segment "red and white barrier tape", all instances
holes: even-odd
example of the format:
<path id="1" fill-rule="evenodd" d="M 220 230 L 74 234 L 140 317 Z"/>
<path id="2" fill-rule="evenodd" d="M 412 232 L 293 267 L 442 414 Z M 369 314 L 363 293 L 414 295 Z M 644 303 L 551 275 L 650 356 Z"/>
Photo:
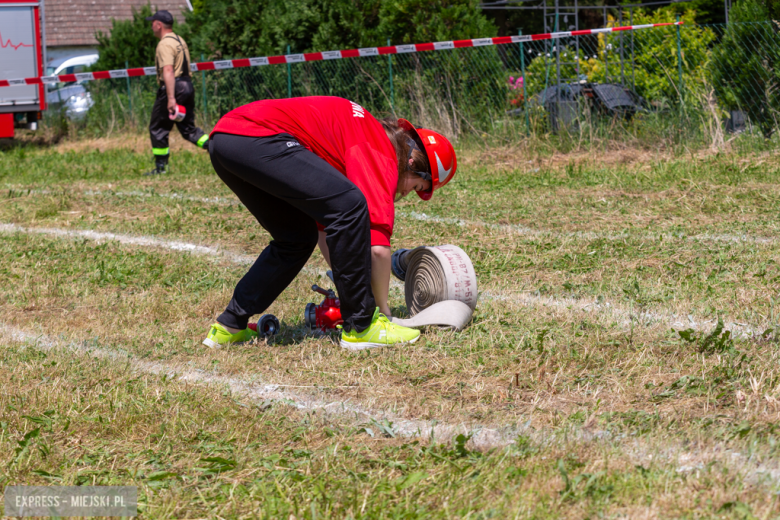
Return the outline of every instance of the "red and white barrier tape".
<path id="1" fill-rule="evenodd" d="M 191 72 L 269 65 L 285 64 L 326 60 L 443 50 L 494 45 L 498 45 L 590 35 L 594 34 L 679 25 L 684 22 L 672 22 L 574 31 L 474 39 L 413 44 L 296 54 L 195 63 L 191 64 Z M 155 67 L 135 68 L 40 77 L 0 80 L 0 87 L 94 80 L 143 76 L 155 76 L 157 72 Z"/>

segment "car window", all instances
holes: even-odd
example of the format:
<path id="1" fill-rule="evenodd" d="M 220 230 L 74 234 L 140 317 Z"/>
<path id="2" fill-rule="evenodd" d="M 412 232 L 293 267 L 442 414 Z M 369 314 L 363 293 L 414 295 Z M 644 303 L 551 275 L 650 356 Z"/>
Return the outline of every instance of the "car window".
<path id="1" fill-rule="evenodd" d="M 82 64 L 65 67 L 56 73 L 59 75 L 84 73 L 89 65 Z M 82 80 L 78 82 L 60 82 L 48 84 L 46 89 L 50 92 L 73 85 L 77 83 L 80 84 L 84 82 Z M 47 67 L 47 75 L 53 75 L 57 69 L 54 67 Z"/>
<path id="2" fill-rule="evenodd" d="M 72 74 L 83 72 L 85 66 L 81 65 L 77 65 L 75 66 L 70 66 L 63 69 L 59 72 L 59 75 Z M 58 82 L 58 83 L 50 85 L 50 90 L 54 90 L 59 89 L 75 84 L 77 82 Z"/>
<path id="3" fill-rule="evenodd" d="M 81 73 L 85 71 L 87 67 L 84 65 L 78 65 L 73 67 L 73 73 Z M 82 81 L 78 81 L 77 83 L 80 84 L 84 83 L 83 79 Z"/>

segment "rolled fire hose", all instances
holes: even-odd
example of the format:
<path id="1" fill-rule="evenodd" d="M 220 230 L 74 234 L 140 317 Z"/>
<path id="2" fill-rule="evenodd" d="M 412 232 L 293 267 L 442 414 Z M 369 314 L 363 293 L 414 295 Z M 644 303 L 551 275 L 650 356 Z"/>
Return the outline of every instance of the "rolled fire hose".
<path id="1" fill-rule="evenodd" d="M 392 318 L 393 322 L 406 327 L 438 326 L 461 330 L 470 322 L 477 303 L 477 280 L 473 265 L 467 254 L 459 247 L 452 245 L 442 245 L 433 247 L 421 246 L 412 250 L 400 249 L 392 254 L 392 270 L 394 275 L 405 283 L 405 295 L 406 305 L 411 317 L 407 319 Z"/>

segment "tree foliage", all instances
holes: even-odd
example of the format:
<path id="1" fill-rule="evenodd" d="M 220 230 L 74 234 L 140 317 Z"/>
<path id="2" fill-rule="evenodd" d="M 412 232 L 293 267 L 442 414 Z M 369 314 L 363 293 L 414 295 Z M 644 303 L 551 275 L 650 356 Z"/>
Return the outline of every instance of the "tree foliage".
<path id="1" fill-rule="evenodd" d="M 285 53 L 288 44 L 294 52 L 339 48 L 348 44 L 362 45 L 366 40 L 367 26 L 371 25 L 371 2 L 360 2 L 361 9 L 354 3 L 345 1 L 327 2 L 323 0 L 267 0 L 260 2 L 247 2 L 243 0 L 220 0 L 205 2 L 197 11 L 187 14 L 187 30 L 184 35 L 190 40 L 191 49 L 201 52 L 212 58 L 220 58 L 269 55 Z M 378 0 L 374 1 L 373 11 L 378 11 Z"/>
<path id="2" fill-rule="evenodd" d="M 679 59 L 678 50 L 677 28 L 655 29 L 636 33 L 634 40 L 634 63 L 633 71 L 637 93 L 649 100 L 661 102 L 665 100 L 678 103 L 682 97 L 697 97 L 705 87 L 706 66 L 709 55 L 709 50 L 716 37 L 712 29 L 696 25 L 696 11 L 688 10 L 680 17 L 686 24 L 679 29 Z M 634 16 L 635 24 L 670 23 L 676 21 L 676 11 L 663 8 L 651 13 L 639 11 Z M 682 62 L 682 86 L 680 82 L 678 64 L 681 57 Z M 611 67 L 610 76 L 614 77 L 618 71 Z M 609 35 L 614 43 L 617 39 L 615 35 Z M 596 79 L 603 81 L 600 76 L 596 73 Z"/>
<path id="3" fill-rule="evenodd" d="M 562 61 L 571 62 L 576 58 L 579 64 L 579 73 L 585 76 L 589 82 L 620 82 L 624 73 L 626 86 L 631 86 L 635 82 L 637 92 L 646 99 L 659 104 L 680 100 L 676 28 L 667 28 L 631 33 L 602 33 L 597 36 L 597 43 L 594 49 L 585 49 L 582 43 L 579 57 L 571 46 L 561 49 Z M 686 24 L 680 32 L 684 92 L 702 88 L 710 46 L 716 38 L 711 29 L 695 25 L 695 12 L 687 11 L 683 17 Z M 527 68 L 527 85 L 530 95 L 556 83 L 557 78 L 554 55 L 543 54 L 535 58 Z M 660 9 L 652 12 L 638 10 L 634 14 L 634 24 L 646 24 L 672 22 L 677 18 L 674 9 Z M 569 82 L 576 78 L 577 74 L 574 65 L 563 65 L 561 71 L 562 81 Z M 621 43 L 625 45 L 623 66 L 621 70 L 619 48 Z M 633 60 L 630 50 L 629 42 L 633 35 Z M 617 24 L 613 18 L 610 23 Z"/>
<path id="4" fill-rule="evenodd" d="M 150 66 L 154 64 L 156 47 L 158 40 L 154 37 L 150 23 L 143 18 L 151 15 L 156 9 L 148 4 L 137 10 L 133 9 L 133 15 L 132 20 L 120 20 L 112 19 L 112 27 L 109 35 L 99 31 L 95 36 L 98 42 L 99 61 L 92 66 L 93 70 L 102 70 L 121 69 L 125 68 L 126 61 L 132 67 Z"/>
<path id="5" fill-rule="evenodd" d="M 379 15 L 379 23 L 376 33 L 375 44 L 383 44 L 388 37 L 394 44 L 452 40 L 496 36 L 497 28 L 478 8 L 479 2 L 471 0 L 392 0 L 383 3 Z"/>
<path id="6" fill-rule="evenodd" d="M 485 11 L 486 16 L 498 27 L 499 35 L 513 35 L 518 34 L 518 30 L 522 30 L 524 34 L 533 34 L 554 31 L 554 17 L 549 14 L 547 29 L 543 20 L 543 12 L 539 10 L 518 10 L 496 9 Z M 682 16 L 688 11 L 694 11 L 698 24 L 715 24 L 726 23 L 725 12 L 723 0 L 691 0 L 670 5 L 664 8 Z M 579 9 L 578 20 L 579 29 L 592 29 L 604 26 L 604 12 L 599 9 Z M 612 0 L 590 0 L 586 2 L 579 1 L 579 5 L 606 6 L 608 14 L 618 15 L 617 4 L 625 4 L 634 2 L 616 2 Z M 559 18 L 560 30 L 571 30 L 573 22 L 570 15 L 568 21 L 563 20 L 565 15 Z M 623 24 L 627 25 L 637 22 L 631 18 L 629 7 L 623 9 Z M 568 11 L 574 7 L 576 0 L 559 0 L 559 5 Z M 780 0 L 765 0 L 776 3 L 780 8 Z M 552 1 L 547 4 L 552 6 Z"/>
<path id="7" fill-rule="evenodd" d="M 758 0 L 742 0 L 735 4 L 730 13 L 730 21 L 737 22 L 728 25 L 719 46 L 714 50 L 711 66 L 712 77 L 721 103 L 729 110 L 741 110 L 746 112 L 751 122 L 759 126 L 766 137 L 771 137 L 775 128 L 780 102 L 780 37 L 770 24 L 753 22 L 766 21 L 769 14 L 765 3 Z"/>
<path id="8" fill-rule="evenodd" d="M 780 0 L 764 0 L 765 15 L 770 19 L 776 21 L 780 20 Z M 777 25 L 774 30 L 777 32 Z"/>
<path id="9" fill-rule="evenodd" d="M 288 44 L 293 52 L 304 52 L 385 45 L 389 38 L 394 44 L 492 36 L 496 34 L 496 27 L 478 10 L 478 0 L 366 0 L 359 2 L 348 0 L 268 0 L 253 2 L 238 0 L 213 0 L 198 3 L 195 11 L 186 15 L 187 29 L 183 35 L 189 38 L 191 49 L 203 52 L 213 58 L 268 55 L 285 53 Z"/>

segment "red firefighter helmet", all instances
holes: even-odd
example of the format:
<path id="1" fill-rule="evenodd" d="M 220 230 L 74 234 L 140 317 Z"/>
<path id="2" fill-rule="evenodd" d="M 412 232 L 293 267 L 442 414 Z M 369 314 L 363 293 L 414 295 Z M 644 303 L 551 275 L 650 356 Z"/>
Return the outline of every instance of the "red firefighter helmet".
<path id="1" fill-rule="evenodd" d="M 423 145 L 431 170 L 432 187 L 430 191 L 417 193 L 421 199 L 428 200 L 432 197 L 432 193 L 446 184 L 453 178 L 457 168 L 457 162 L 454 149 L 450 141 L 440 134 L 431 130 L 420 128 L 416 128 L 408 121 L 404 119 L 398 119 L 398 125 L 404 130 L 410 132 L 418 143 Z"/>

